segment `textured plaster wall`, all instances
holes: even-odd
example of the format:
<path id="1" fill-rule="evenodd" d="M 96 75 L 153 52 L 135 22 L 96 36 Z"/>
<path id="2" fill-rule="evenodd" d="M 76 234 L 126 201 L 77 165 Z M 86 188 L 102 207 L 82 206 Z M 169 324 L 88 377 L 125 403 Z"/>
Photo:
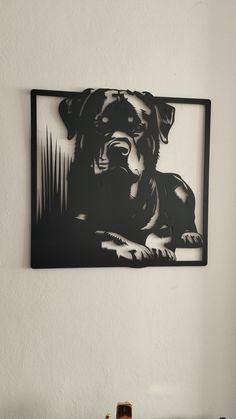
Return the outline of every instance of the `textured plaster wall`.
<path id="1" fill-rule="evenodd" d="M 0 171 L 1 175 L 0 250 L 1 273 L 0 288 L 0 419 L 101 419 L 107 410 L 113 411 L 117 400 L 128 399 L 134 402 L 135 419 L 214 419 L 224 414 L 229 419 L 236 418 L 236 390 L 235 219 L 235 93 L 236 87 L 235 31 L 236 1 L 166 0 L 130 0 L 126 1 L 90 0 L 1 0 L 1 113 L 1 138 Z M 207 267 L 149 268 L 143 270 L 111 269 L 31 270 L 29 266 L 30 240 L 30 123 L 29 90 L 33 88 L 72 90 L 98 86 L 149 90 L 164 96 L 203 97 L 212 99 L 209 229 L 209 263 Z"/>

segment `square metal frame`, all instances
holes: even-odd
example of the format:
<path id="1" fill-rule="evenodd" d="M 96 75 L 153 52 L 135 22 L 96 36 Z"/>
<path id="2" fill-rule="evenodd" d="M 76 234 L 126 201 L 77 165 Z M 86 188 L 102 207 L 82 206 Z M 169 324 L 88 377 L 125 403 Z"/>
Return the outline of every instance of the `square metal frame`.
<path id="1" fill-rule="evenodd" d="M 188 98 L 166 97 L 157 97 L 168 103 L 175 104 L 179 104 L 202 105 L 204 108 L 204 151 L 203 174 L 204 178 L 203 185 L 203 213 L 202 217 L 203 223 L 203 235 L 202 260 L 165 262 L 159 265 L 155 265 L 154 267 L 168 266 L 203 266 L 207 265 L 208 259 L 208 211 L 209 189 L 209 164 L 210 142 L 210 128 L 211 106 L 211 101 L 208 99 Z M 77 96 L 79 92 L 63 91 L 51 90 L 33 89 L 31 92 L 31 267 L 34 268 L 57 267 L 55 266 L 38 266 L 35 262 L 35 252 L 34 245 L 37 205 L 36 201 L 37 187 L 37 96 L 46 96 L 66 98 L 73 98 Z M 65 267 L 72 267 L 70 266 L 62 266 Z"/>

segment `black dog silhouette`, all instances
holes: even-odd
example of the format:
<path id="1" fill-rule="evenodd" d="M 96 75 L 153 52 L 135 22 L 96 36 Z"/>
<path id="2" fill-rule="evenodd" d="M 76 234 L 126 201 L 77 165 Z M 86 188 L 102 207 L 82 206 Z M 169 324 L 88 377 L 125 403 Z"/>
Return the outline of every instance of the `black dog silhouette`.
<path id="1" fill-rule="evenodd" d="M 73 98 L 64 99 L 59 106 L 59 113 L 68 131 L 68 139 L 76 138 L 76 144 L 74 158 L 68 178 L 68 210 L 67 215 L 83 232 L 79 245 L 80 250 L 84 245 L 86 250 L 92 254 L 93 242 L 104 257 L 112 256 L 110 264 L 127 263 L 131 265 L 142 264 L 156 264 L 162 260 L 171 262 L 175 260 L 175 248 L 180 247 L 202 247 L 202 238 L 196 229 L 194 212 L 195 200 L 193 192 L 179 175 L 171 173 L 162 173 L 156 170 L 159 153 L 160 141 L 167 143 L 169 131 L 174 121 L 175 109 L 147 92 L 132 92 L 127 90 L 87 89 Z M 99 261 L 102 265 L 107 263 Z"/>

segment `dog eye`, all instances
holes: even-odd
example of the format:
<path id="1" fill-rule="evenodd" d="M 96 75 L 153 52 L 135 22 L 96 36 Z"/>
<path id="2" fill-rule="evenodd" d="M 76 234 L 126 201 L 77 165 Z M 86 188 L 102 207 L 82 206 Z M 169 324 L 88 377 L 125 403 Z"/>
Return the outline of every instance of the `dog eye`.
<path id="1" fill-rule="evenodd" d="M 108 123 L 109 122 L 109 118 L 107 117 L 103 117 L 102 120 L 103 123 Z"/>
<path id="2" fill-rule="evenodd" d="M 128 122 L 132 123 L 134 121 L 134 117 L 130 116 L 128 118 Z"/>
<path id="3" fill-rule="evenodd" d="M 139 125 L 135 128 L 135 133 L 139 133 L 143 132 L 145 127 L 143 127 L 145 126 L 141 124 Z"/>

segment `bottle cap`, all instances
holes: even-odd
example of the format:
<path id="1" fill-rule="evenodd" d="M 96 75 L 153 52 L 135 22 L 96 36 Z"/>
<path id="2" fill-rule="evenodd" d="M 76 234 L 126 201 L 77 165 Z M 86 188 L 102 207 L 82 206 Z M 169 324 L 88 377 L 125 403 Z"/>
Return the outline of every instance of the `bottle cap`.
<path id="1" fill-rule="evenodd" d="M 127 418 L 132 418 L 132 404 L 130 402 L 126 401 L 124 402 L 119 402 L 117 405 L 117 410 L 116 417 L 117 419 L 122 418 L 126 419 Z"/>

